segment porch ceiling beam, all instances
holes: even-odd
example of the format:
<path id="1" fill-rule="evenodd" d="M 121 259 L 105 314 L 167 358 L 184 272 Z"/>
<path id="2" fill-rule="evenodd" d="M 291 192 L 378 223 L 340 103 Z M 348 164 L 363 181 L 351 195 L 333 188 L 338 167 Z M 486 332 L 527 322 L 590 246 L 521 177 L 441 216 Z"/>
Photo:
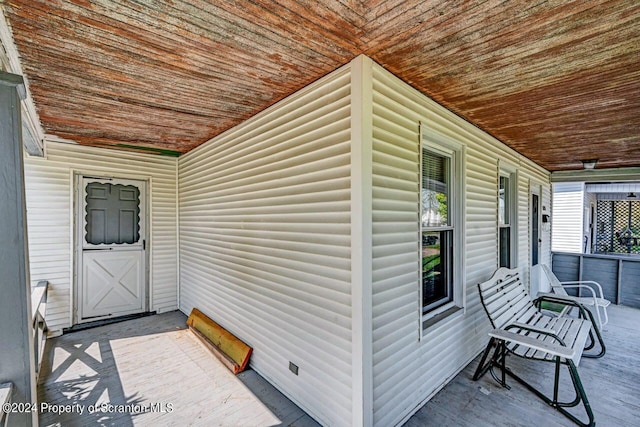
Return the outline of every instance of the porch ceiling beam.
<path id="1" fill-rule="evenodd" d="M 551 175 L 551 183 L 570 182 L 606 182 L 629 181 L 636 181 L 640 180 L 640 167 L 631 167 L 629 168 L 613 168 L 605 169 L 583 170 L 560 171 L 552 172 Z"/>

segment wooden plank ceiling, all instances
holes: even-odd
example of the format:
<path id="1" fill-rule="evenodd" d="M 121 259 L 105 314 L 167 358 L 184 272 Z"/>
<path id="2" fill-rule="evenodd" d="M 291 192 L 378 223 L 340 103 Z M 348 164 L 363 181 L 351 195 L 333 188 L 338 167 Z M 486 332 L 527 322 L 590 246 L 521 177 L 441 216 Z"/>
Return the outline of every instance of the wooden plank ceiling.
<path id="1" fill-rule="evenodd" d="M 139 147 L 185 153 L 363 53 L 408 83 L 549 170 L 581 169 L 580 159 L 599 158 L 598 167 L 640 166 L 640 3 L 636 0 L 559 1 L 435 0 L 180 0 L 4 0 L 4 7 L 45 132 L 85 144 L 126 148 Z"/>

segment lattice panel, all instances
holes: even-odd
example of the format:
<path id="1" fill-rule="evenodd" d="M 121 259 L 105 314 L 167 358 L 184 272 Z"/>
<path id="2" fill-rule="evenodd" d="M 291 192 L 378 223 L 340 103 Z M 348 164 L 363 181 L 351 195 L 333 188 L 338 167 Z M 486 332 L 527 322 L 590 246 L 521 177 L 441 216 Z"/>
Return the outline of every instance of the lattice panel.
<path id="1" fill-rule="evenodd" d="M 595 253 L 619 253 L 640 254 L 640 201 L 598 201 L 597 206 L 597 236 L 595 248 Z"/>

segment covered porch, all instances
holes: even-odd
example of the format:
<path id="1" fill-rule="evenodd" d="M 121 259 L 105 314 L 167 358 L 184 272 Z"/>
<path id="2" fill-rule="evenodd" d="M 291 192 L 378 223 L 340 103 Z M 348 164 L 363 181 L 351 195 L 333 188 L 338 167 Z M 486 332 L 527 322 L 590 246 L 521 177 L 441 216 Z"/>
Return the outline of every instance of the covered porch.
<path id="1" fill-rule="evenodd" d="M 9 425 L 296 425 L 316 421 L 325 426 L 400 426 L 470 363 L 486 342 L 486 322 L 475 286 L 499 266 L 517 267 L 534 294 L 540 281 L 537 264 L 551 264 L 552 183 L 560 180 L 635 181 L 640 171 L 638 39 L 639 9 L 629 0 L 532 4 L 521 0 L 502 5 L 413 0 L 306 3 L 294 0 L 217 2 L 210 0 L 171 2 L 6 0 L 0 7 L 0 158 L 0 219 L 2 290 L 0 326 L 0 401 L 37 406 L 43 412 L 10 413 Z M 233 378 L 184 331 L 184 313 L 199 308 L 253 348 L 250 373 Z M 421 200 L 425 183 L 439 189 L 439 224 L 425 224 Z M 125 315 L 155 315 L 82 332 L 60 335 L 78 325 Z M 32 309 L 32 284 L 48 281 L 43 315 Z M 38 342 L 51 337 L 41 373 Z M 439 282 L 427 290 L 421 283 L 437 276 Z M 293 400 L 306 414 L 274 390 Z"/>

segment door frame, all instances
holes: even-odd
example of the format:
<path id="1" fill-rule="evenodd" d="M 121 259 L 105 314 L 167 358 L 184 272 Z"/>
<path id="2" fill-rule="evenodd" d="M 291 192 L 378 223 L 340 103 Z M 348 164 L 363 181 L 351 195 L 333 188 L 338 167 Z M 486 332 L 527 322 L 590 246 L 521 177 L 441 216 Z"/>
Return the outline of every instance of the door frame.
<path id="1" fill-rule="evenodd" d="M 542 219 L 543 195 L 542 184 L 536 181 L 530 180 L 528 202 L 528 223 L 529 245 L 528 249 L 529 291 L 533 295 L 539 291 L 541 279 L 540 274 L 540 267 L 538 267 L 541 262 L 542 244 Z M 534 237 L 533 222 L 533 203 L 534 195 L 538 197 L 537 216 L 538 235 Z M 533 251 L 532 251 L 534 240 L 537 242 L 538 257 L 537 264 L 533 266 Z"/>
<path id="2" fill-rule="evenodd" d="M 82 202 L 84 196 L 83 177 L 94 178 L 99 181 L 111 182 L 123 180 L 130 181 L 140 181 L 143 185 L 143 195 L 142 199 L 144 227 L 141 238 L 145 241 L 144 252 L 144 260 L 145 264 L 144 281 L 143 313 L 152 310 L 151 297 L 151 270 L 150 266 L 151 254 L 150 238 L 151 234 L 151 181 L 150 177 L 131 175 L 116 175 L 108 173 L 101 173 L 72 170 L 72 230 L 71 243 L 73 264 L 72 269 L 73 277 L 70 295 L 71 309 L 71 326 L 83 323 L 102 320 L 109 317 L 93 318 L 85 321 L 81 321 L 82 271 L 82 255 L 83 245 L 79 237 L 83 235 L 84 222 L 81 210 L 84 206 Z"/>

